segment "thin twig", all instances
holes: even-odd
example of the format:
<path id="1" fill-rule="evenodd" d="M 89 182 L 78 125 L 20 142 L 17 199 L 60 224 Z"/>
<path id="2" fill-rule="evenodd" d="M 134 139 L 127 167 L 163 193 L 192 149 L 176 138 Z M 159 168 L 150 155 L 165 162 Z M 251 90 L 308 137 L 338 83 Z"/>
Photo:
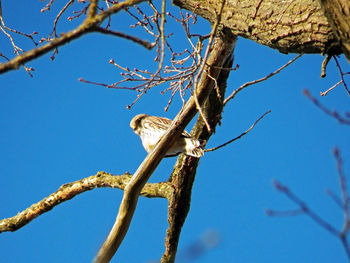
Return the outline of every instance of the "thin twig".
<path id="1" fill-rule="evenodd" d="M 48 40 L 50 39 L 52 34 L 54 34 L 54 37 L 57 37 L 56 31 L 57 25 L 59 19 L 62 15 L 67 9 L 68 7 L 74 3 L 74 0 L 70 0 L 61 10 L 56 17 L 54 21 L 54 24 L 52 33 L 49 35 Z"/>
<path id="2" fill-rule="evenodd" d="M 226 105 L 226 103 L 232 99 L 241 91 L 247 87 L 251 85 L 259 83 L 268 79 L 273 76 L 277 74 L 282 70 L 291 64 L 303 55 L 304 54 L 299 54 L 294 58 L 281 67 L 275 71 L 262 78 L 252 81 L 248 82 L 244 84 L 234 91 L 224 100 L 224 105 Z"/>
<path id="3" fill-rule="evenodd" d="M 329 189 L 327 189 L 326 192 L 326 194 L 330 196 L 333 201 L 342 209 L 344 209 L 344 207 L 342 201 L 334 192 Z"/>
<path id="4" fill-rule="evenodd" d="M 343 161 L 341 157 L 340 152 L 338 148 L 334 148 L 333 153 L 336 160 L 340 187 L 342 199 L 342 205 L 344 217 L 344 223 L 342 233 L 343 236 L 346 236 L 349 230 L 350 225 L 349 224 L 350 217 L 349 216 L 349 198 L 347 188 L 347 183 L 345 175 L 343 169 Z"/>
<path id="5" fill-rule="evenodd" d="M 348 258 L 350 261 L 350 248 L 348 242 L 347 236 L 349 232 L 350 228 L 349 213 L 349 196 L 347 188 L 347 183 L 345 175 L 343 171 L 343 162 L 338 148 L 335 148 L 333 152 L 337 164 L 337 168 L 342 199 L 338 198 L 334 193 L 328 190 L 327 192 L 338 205 L 340 206 L 343 211 L 344 216 L 343 223 L 343 227 L 341 231 L 338 230 L 332 225 L 326 221 L 309 207 L 307 204 L 298 197 L 286 186 L 277 181 L 274 181 L 274 185 L 276 189 L 284 194 L 299 207 L 299 209 L 286 211 L 280 211 L 270 210 L 270 209 L 266 211 L 269 216 L 284 216 L 299 215 L 304 214 L 309 217 L 315 222 L 333 235 L 340 239 L 345 250 Z"/>
<path id="6" fill-rule="evenodd" d="M 117 4 L 115 4 L 108 9 L 97 14 L 92 18 L 87 19 L 77 28 L 70 31 L 58 38 L 54 39 L 49 43 L 40 47 L 33 49 L 22 54 L 14 58 L 10 61 L 6 63 L 0 64 L 0 74 L 12 70 L 16 69 L 20 66 L 27 62 L 39 57 L 54 49 L 82 36 L 83 35 L 92 32 L 95 27 L 99 25 L 107 18 L 111 15 L 117 13 L 127 7 L 138 4 L 146 0 L 127 0 Z"/>
<path id="7" fill-rule="evenodd" d="M 98 27 L 94 29 L 94 31 L 119 37 L 127 39 L 132 41 L 143 46 L 144 47 L 149 50 L 153 49 L 155 45 L 155 43 L 151 43 L 147 41 L 131 35 L 123 33 L 124 32 L 115 31 L 107 29 L 100 27 Z"/>
<path id="8" fill-rule="evenodd" d="M 350 119 L 346 119 L 345 117 L 340 116 L 340 115 L 337 111 L 333 110 L 334 111 L 330 110 L 323 105 L 314 97 L 313 97 L 307 89 L 303 90 L 304 95 L 310 100 L 320 109 L 325 113 L 330 116 L 331 116 L 337 120 L 342 124 L 345 124 L 350 125 Z"/>
<path id="9" fill-rule="evenodd" d="M 342 83 L 343 83 L 343 80 L 341 80 L 327 90 L 323 92 L 320 92 L 321 97 L 322 96 L 326 96 L 329 92 Z"/>
<path id="10" fill-rule="evenodd" d="M 338 237 L 341 233 L 330 224 L 324 220 L 315 212 L 303 201 L 296 196 L 288 187 L 275 180 L 274 185 L 276 189 L 277 190 L 281 192 L 289 199 L 299 206 L 299 208 L 303 211 L 305 215 L 309 216 L 312 220 L 332 234 Z M 275 216 L 278 215 L 283 215 L 278 212 L 279 211 L 269 210 L 269 215 Z M 284 212 L 283 211 L 284 214 L 289 215 Z"/>
<path id="11" fill-rule="evenodd" d="M 37 32 L 33 32 L 32 34 L 26 34 L 10 28 L 6 26 L 5 22 L 3 18 L 2 13 L 1 0 L 0 1 L 0 20 L 1 26 L 0 24 L 0 29 L 9 39 L 16 55 L 19 56 L 21 52 L 24 52 L 24 50 L 17 46 L 15 43 L 11 34 L 5 31 L 7 30 L 11 32 L 19 34 L 25 36 L 29 38 L 33 41 L 36 46 L 37 44 L 34 40 L 33 35 L 37 34 Z M 29 67 L 29 68 L 24 65 L 22 65 L 23 67 L 29 75 L 30 77 L 34 77 L 33 76 L 30 72 L 35 70 L 31 67 Z"/>
<path id="12" fill-rule="evenodd" d="M 239 139 L 251 131 L 259 121 L 265 117 L 265 116 L 271 112 L 271 110 L 269 110 L 266 112 L 256 120 L 250 128 L 238 136 L 234 138 L 223 144 L 213 148 L 207 149 L 205 149 L 205 153 L 206 152 L 214 151 L 225 146 Z"/>
<path id="13" fill-rule="evenodd" d="M 339 71 L 342 82 L 345 89 L 348 95 L 350 96 L 350 90 L 349 90 L 345 81 L 344 78 L 345 72 L 344 74 L 341 68 L 340 64 L 336 56 L 333 56 L 334 59 L 336 63 L 336 65 Z"/>

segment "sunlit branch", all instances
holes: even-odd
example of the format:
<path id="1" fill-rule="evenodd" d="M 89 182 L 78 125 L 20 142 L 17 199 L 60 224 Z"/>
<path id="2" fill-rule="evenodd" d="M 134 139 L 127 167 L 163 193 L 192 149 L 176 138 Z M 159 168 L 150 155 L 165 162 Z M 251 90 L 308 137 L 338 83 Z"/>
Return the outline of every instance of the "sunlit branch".
<path id="1" fill-rule="evenodd" d="M 0 233 L 8 231 L 15 231 L 26 225 L 39 216 L 49 211 L 63 202 L 71 199 L 84 192 L 98 188 L 107 188 L 105 187 L 124 189 L 132 177 L 128 172 L 122 175 L 114 175 L 104 172 L 98 172 L 97 174 L 71 183 L 64 184 L 55 192 L 21 212 L 19 212 L 16 216 L 0 220 Z M 163 198 L 167 198 L 172 194 L 173 189 L 168 182 L 161 182 L 159 183 L 147 183 L 139 194 L 150 198 L 154 197 Z"/>
<path id="2" fill-rule="evenodd" d="M 226 0 L 222 0 L 221 5 L 219 11 L 216 15 L 217 17 L 211 31 L 207 47 L 205 51 L 204 57 L 198 72 L 194 80 L 194 85 L 193 94 L 197 109 L 198 110 L 200 115 L 205 123 L 209 133 L 211 129 L 208 122 L 205 117 L 201 108 L 201 106 L 198 101 L 197 94 L 197 89 L 198 81 L 201 77 L 206 65 L 206 63 L 213 40 L 217 32 L 224 6 L 225 6 Z M 216 79 L 214 78 L 208 74 L 212 79 Z"/>
<path id="3" fill-rule="evenodd" d="M 50 10 L 52 3 L 53 5 L 54 0 L 50 0 L 48 4 L 43 8 L 42 7 L 41 12 L 45 12 L 46 10 Z"/>
<path id="4" fill-rule="evenodd" d="M 174 167 L 174 169 L 168 181 L 171 182 L 176 190 L 173 195 L 173 197 L 169 199 L 168 210 L 168 220 L 169 226 L 166 232 L 165 243 L 165 251 L 161 259 L 161 263 L 173 263 L 177 254 L 177 250 L 182 228 L 189 212 L 191 200 L 191 190 L 195 181 L 196 169 L 199 163 L 197 158 L 190 157 L 185 155 L 180 155 Z M 210 122 L 213 131 L 220 122 L 220 117 L 223 109 L 222 100 L 218 98 L 216 90 L 212 90 L 207 102 L 203 108 L 204 112 Z M 227 80 L 229 76 L 229 70 L 225 69 L 232 67 L 232 52 L 231 55 L 226 58 L 224 64 L 216 69 L 221 69 L 220 74 L 216 80 L 219 88 L 221 97 L 224 95 L 226 88 Z M 206 126 L 201 117 L 198 117 L 197 121 L 192 130 L 191 135 L 202 140 L 206 141 L 214 134 L 208 132 Z M 231 36 L 231 40 L 237 37 Z M 178 261 L 182 261 L 180 257 Z M 212 65 L 211 69 L 215 67 Z"/>
<path id="5" fill-rule="evenodd" d="M 327 90 L 323 92 L 320 92 L 321 97 L 322 96 L 325 96 L 331 91 L 339 85 L 343 83 L 343 81 L 341 80 L 335 84 Z"/>
<path id="6" fill-rule="evenodd" d="M 94 261 L 99 263 L 104 262 L 108 262 L 113 256 L 119 247 L 127 232 L 135 211 L 138 199 L 139 193 L 154 171 L 167 151 L 168 147 L 174 143 L 177 138 L 195 115 L 196 113 L 196 106 L 192 95 L 184 107 L 173 120 L 172 124 L 153 150 L 146 158 L 139 167 L 131 180 L 124 190 L 124 194 L 115 223 L 106 240 L 97 255 Z M 232 39 L 225 39 L 217 38 L 207 62 L 210 65 L 221 66 L 228 55 L 232 53 L 233 46 Z M 206 100 L 213 88 L 212 80 L 204 72 L 197 88 L 198 101 L 201 104 Z M 206 68 L 205 69 L 208 70 L 211 76 L 216 78 L 221 70 Z"/>

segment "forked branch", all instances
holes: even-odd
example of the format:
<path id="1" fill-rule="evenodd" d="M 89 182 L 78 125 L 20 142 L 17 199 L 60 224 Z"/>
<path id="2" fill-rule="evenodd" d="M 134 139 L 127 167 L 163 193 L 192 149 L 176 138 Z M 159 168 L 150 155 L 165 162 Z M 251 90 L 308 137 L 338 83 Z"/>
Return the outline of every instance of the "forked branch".
<path id="1" fill-rule="evenodd" d="M 177 138 L 195 115 L 196 113 L 196 104 L 193 95 L 186 104 L 183 109 L 175 118 L 172 124 L 166 133 L 161 139 L 153 151 L 149 154 L 138 168 L 130 182 L 124 190 L 124 194 L 115 223 L 109 235 L 100 250 L 94 262 L 108 262 L 114 255 L 121 243 L 128 229 L 134 213 L 137 203 L 139 194 L 144 185 L 158 165 L 165 154 L 169 145 L 173 144 Z M 217 78 L 220 71 L 217 67 L 221 67 L 225 60 L 232 52 L 235 40 L 231 35 L 228 37 L 223 35 L 216 38 L 206 65 L 201 78 L 198 84 L 197 91 L 197 98 L 200 105 L 205 101 L 213 88 L 214 84 L 212 80 L 208 75 L 212 77 Z"/>
<path id="2" fill-rule="evenodd" d="M 343 213 L 343 228 L 339 230 L 321 216 L 309 206 L 306 202 L 302 200 L 286 186 L 277 181 L 274 182 L 275 188 L 298 206 L 298 209 L 283 211 L 268 210 L 266 211 L 269 216 L 294 216 L 305 215 L 312 219 L 313 221 L 333 235 L 339 238 L 345 250 L 347 256 L 350 261 L 350 247 L 348 243 L 348 235 L 350 230 L 349 207 L 349 193 L 347 187 L 347 179 L 343 171 L 343 164 L 341 156 L 338 148 L 335 148 L 333 152 L 336 161 L 339 180 L 340 190 L 341 197 L 340 198 L 331 191 L 326 191 L 336 203 L 342 209 Z"/>

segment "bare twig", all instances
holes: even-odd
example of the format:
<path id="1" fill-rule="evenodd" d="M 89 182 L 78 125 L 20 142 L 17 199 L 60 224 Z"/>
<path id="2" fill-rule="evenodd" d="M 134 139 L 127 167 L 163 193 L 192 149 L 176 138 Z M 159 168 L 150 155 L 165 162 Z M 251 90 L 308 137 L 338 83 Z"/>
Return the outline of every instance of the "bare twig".
<path id="1" fill-rule="evenodd" d="M 343 169 L 343 162 L 338 148 L 334 148 L 333 153 L 336 160 L 340 187 L 342 199 L 342 207 L 344 215 L 344 223 L 342 233 L 343 236 L 346 236 L 348 232 L 350 227 L 350 224 L 349 219 L 350 221 L 349 212 L 349 204 L 350 206 L 347 187 L 347 183 L 345 175 Z"/>
<path id="2" fill-rule="evenodd" d="M 333 56 L 334 59 L 336 63 L 336 65 L 339 71 L 341 80 L 342 80 L 343 85 L 348 95 L 350 96 L 350 90 L 349 90 L 345 81 L 344 78 L 345 73 L 342 70 L 339 62 L 336 56 Z"/>
<path id="3" fill-rule="evenodd" d="M 50 10 L 52 3 L 53 5 L 54 0 L 50 0 L 47 5 L 43 8 L 42 7 L 41 12 L 45 12 L 46 10 Z"/>
<path id="4" fill-rule="evenodd" d="M 303 55 L 304 54 L 299 54 L 294 58 L 281 67 L 275 71 L 262 78 L 252 81 L 248 82 L 244 84 L 234 91 L 224 100 L 224 105 L 226 105 L 226 103 L 232 99 L 241 91 L 247 87 L 251 85 L 259 83 L 268 79 L 273 76 L 277 74 L 282 70 L 291 64 Z"/>
<path id="5" fill-rule="evenodd" d="M 272 111 L 269 110 L 266 112 L 255 121 L 251 127 L 244 132 L 238 136 L 230 140 L 223 144 L 213 148 L 207 149 L 205 149 L 205 152 L 208 152 L 217 150 L 235 141 L 239 139 L 248 133 L 254 128 L 256 124 L 268 114 Z"/>
<path id="6" fill-rule="evenodd" d="M 8 31 L 25 36 L 29 38 L 33 41 L 36 46 L 37 44 L 32 36 L 38 33 L 36 32 L 32 32 L 34 33 L 30 34 L 23 33 L 14 29 L 7 27 L 4 21 L 2 14 L 1 0 L 0 1 L 0 20 L 1 26 L 0 24 L 0 29 L 9 39 L 14 50 L 14 53 L 18 56 L 22 53 L 20 52 L 24 52 L 23 49 L 22 49 L 16 45 L 13 38 L 11 34 L 6 31 Z M 29 75 L 30 77 L 34 77 L 33 76 L 30 72 L 35 70 L 31 67 L 27 68 L 24 64 L 23 67 Z M 1 56 L 5 58 L 7 57 L 3 56 Z"/>
<path id="7" fill-rule="evenodd" d="M 124 38 L 128 40 L 130 40 L 136 43 L 141 45 L 146 48 L 150 50 L 154 48 L 155 44 L 131 35 L 126 34 L 122 32 L 115 31 L 99 27 L 98 27 L 94 29 L 94 31 L 119 37 Z"/>
<path id="8" fill-rule="evenodd" d="M 325 113 L 330 116 L 331 116 L 337 120 L 342 124 L 345 124 L 350 125 L 350 119 L 348 119 L 345 117 L 340 116 L 340 115 L 337 111 L 333 110 L 330 110 L 323 105 L 314 97 L 313 97 L 307 89 L 303 90 L 304 95 L 310 100 L 320 109 Z"/>
<path id="9" fill-rule="evenodd" d="M 280 182 L 276 180 L 273 182 L 276 189 L 277 190 L 282 193 L 289 199 L 299 206 L 300 210 L 304 213 L 299 212 L 299 214 L 304 214 L 310 217 L 312 220 L 332 234 L 336 236 L 340 236 L 340 232 L 327 222 L 320 216 L 309 207 L 305 202 L 300 199 L 286 186 L 280 183 Z M 279 213 L 279 211 L 269 210 L 267 210 L 267 214 L 273 216 L 289 216 L 288 212 L 283 211 L 282 213 Z"/>
<path id="10" fill-rule="evenodd" d="M 336 237 L 339 238 L 345 250 L 347 256 L 350 261 L 350 248 L 348 242 L 348 234 L 350 230 L 349 211 L 349 194 L 347 188 L 347 182 L 342 166 L 343 166 L 343 162 L 338 148 L 335 148 L 333 152 L 337 165 L 337 169 L 339 178 L 340 190 L 342 199 L 338 198 L 332 191 L 326 191 L 336 203 L 340 206 L 343 211 L 344 218 L 343 227 L 341 231 L 338 230 L 332 225 L 325 220 L 308 206 L 307 204 L 298 197 L 286 186 L 277 181 L 274 181 L 274 185 L 277 190 L 285 195 L 289 199 L 295 203 L 299 208 L 294 210 L 282 211 L 268 210 L 266 211 L 269 216 L 295 216 L 304 214 L 312 219 L 316 223 Z"/>
<path id="11" fill-rule="evenodd" d="M 67 201 L 84 192 L 98 188 L 102 188 L 106 187 L 124 189 L 132 176 L 128 173 L 121 175 L 114 175 L 104 172 L 98 172 L 97 174 L 74 182 L 62 185 L 57 191 L 21 212 L 13 217 L 0 220 L 0 233 L 8 231 L 15 231 L 31 222 L 33 220 L 42 214 L 47 212 L 63 202 Z M 165 182 L 159 183 L 147 183 L 142 190 L 140 194 L 146 197 L 153 197 L 168 198 L 171 194 L 173 190 L 169 183 Z"/>
<path id="12" fill-rule="evenodd" d="M 167 36 L 164 35 L 165 45 L 170 52 L 170 65 L 165 65 L 165 62 L 160 63 L 161 54 L 161 44 L 159 44 L 162 29 L 158 22 L 159 13 L 154 5 L 151 2 L 150 4 L 154 12 L 152 15 L 147 15 L 138 5 L 133 7 L 138 11 L 137 15 L 133 14 L 129 8 L 125 11 L 138 22 L 130 27 L 138 26 L 142 28 L 155 39 L 153 46 L 157 46 L 156 55 L 154 61 L 158 61 L 157 69 L 155 73 L 149 71 L 136 68 L 132 69 L 128 67 L 124 67 L 118 64 L 112 59 L 109 62 L 122 71 L 121 75 L 123 79 L 112 84 L 100 83 L 95 81 L 91 81 L 80 79 L 78 80 L 88 83 L 103 86 L 109 88 L 134 90 L 138 93 L 136 99 L 126 107 L 129 109 L 150 89 L 166 82 L 170 84 L 160 93 L 171 92 L 170 98 L 165 108 L 165 112 L 170 105 L 177 91 L 183 103 L 185 104 L 184 96 L 187 90 L 191 90 L 192 95 L 193 93 L 194 80 L 203 60 L 200 55 L 203 47 L 202 41 L 211 35 L 203 36 L 190 33 L 190 20 L 196 21 L 196 15 L 180 12 L 180 18 L 178 18 L 168 12 L 165 14 L 180 23 L 192 48 L 191 52 L 187 48 L 181 52 L 175 52 L 167 40 Z M 198 37 L 198 43 L 194 44 L 191 38 L 195 35 Z M 162 65 L 162 75 L 158 70 L 160 65 Z"/>
<path id="13" fill-rule="evenodd" d="M 8 71 L 16 69 L 20 66 L 27 62 L 39 57 L 54 49 L 82 36 L 83 35 L 92 32 L 96 26 L 100 25 L 103 21 L 111 15 L 117 13 L 125 8 L 146 1 L 144 0 L 127 0 L 120 3 L 115 4 L 109 8 L 97 14 L 93 17 L 89 17 L 77 28 L 68 32 L 60 37 L 54 39 L 49 43 L 37 48 L 33 49 L 18 56 L 6 63 L 0 64 L 0 73 L 4 73 Z"/>
<path id="14" fill-rule="evenodd" d="M 74 0 L 70 0 L 61 10 L 56 17 L 54 21 L 53 31 L 51 33 L 48 38 L 49 41 L 50 39 L 52 34 L 55 36 L 53 37 L 57 37 L 56 30 L 57 25 L 58 21 L 62 15 L 67 9 L 68 7 L 74 3 Z"/>
<path id="15" fill-rule="evenodd" d="M 343 81 L 341 80 L 327 90 L 323 92 L 320 92 L 321 97 L 322 96 L 325 96 L 332 90 L 339 85 L 343 83 Z"/>

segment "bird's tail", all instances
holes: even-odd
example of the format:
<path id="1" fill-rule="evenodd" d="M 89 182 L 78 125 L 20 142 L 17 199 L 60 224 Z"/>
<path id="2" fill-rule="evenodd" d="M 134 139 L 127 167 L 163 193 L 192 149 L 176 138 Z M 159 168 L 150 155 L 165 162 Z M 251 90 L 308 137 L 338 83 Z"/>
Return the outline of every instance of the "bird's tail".
<path id="1" fill-rule="evenodd" d="M 190 156 L 192 156 L 198 158 L 202 157 L 204 154 L 204 146 L 206 142 L 205 140 L 197 140 L 189 138 L 186 138 L 187 143 L 186 144 L 186 154 Z"/>

